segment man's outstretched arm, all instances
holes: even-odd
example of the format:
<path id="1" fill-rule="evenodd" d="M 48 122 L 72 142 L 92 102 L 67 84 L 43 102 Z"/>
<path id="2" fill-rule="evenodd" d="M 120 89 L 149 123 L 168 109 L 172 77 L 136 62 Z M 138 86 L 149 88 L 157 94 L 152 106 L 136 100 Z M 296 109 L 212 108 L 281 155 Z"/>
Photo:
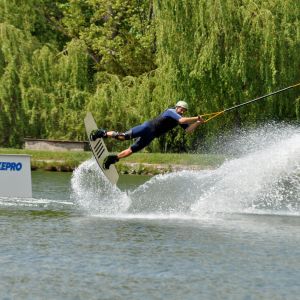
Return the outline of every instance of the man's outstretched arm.
<path id="1" fill-rule="evenodd" d="M 197 116 L 199 117 L 194 117 L 197 118 L 196 121 L 195 121 L 191 124 L 184 130 L 188 133 L 189 133 L 193 132 L 198 126 L 204 123 L 204 118 L 203 120 L 201 116 Z"/>

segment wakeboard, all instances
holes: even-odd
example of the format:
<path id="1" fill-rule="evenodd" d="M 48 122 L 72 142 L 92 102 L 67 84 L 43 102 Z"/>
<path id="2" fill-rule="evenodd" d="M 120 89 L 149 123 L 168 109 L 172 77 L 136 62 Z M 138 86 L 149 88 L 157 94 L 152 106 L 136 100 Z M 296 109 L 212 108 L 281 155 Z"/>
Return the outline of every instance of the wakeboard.
<path id="1" fill-rule="evenodd" d="M 119 179 L 119 175 L 117 171 L 115 166 L 112 164 L 109 169 L 105 169 L 103 166 L 103 162 L 106 157 L 110 154 L 102 138 L 99 138 L 94 141 L 90 140 L 90 135 L 91 131 L 96 129 L 98 128 L 94 119 L 91 113 L 89 112 L 88 112 L 84 120 L 84 122 L 91 150 L 100 168 L 103 173 L 112 184 L 115 185 Z"/>

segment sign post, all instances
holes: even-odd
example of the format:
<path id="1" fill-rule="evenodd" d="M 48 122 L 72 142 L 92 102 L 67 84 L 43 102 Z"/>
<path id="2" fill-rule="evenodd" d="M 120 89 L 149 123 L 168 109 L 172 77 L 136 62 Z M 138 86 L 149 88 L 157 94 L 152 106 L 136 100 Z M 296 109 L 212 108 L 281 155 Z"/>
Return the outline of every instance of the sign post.
<path id="1" fill-rule="evenodd" d="M 30 155 L 6 154 L 0 154 L 0 197 L 20 197 L 31 198 L 32 196 L 31 166 L 30 159 Z"/>

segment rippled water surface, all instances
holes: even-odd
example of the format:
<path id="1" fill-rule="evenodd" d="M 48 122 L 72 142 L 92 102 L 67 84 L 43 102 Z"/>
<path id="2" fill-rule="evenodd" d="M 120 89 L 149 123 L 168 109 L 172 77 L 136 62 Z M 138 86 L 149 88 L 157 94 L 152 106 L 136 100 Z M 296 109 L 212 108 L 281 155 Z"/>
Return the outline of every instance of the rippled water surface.
<path id="1" fill-rule="evenodd" d="M 32 172 L 33 199 L 0 198 L 1 229 L 0 238 L 0 299 L 299 299 L 300 289 L 300 130 L 294 127 L 267 127 L 238 137 L 229 144 L 234 156 L 216 170 L 184 171 L 150 178 L 146 177 L 122 176 L 118 187 L 111 187 L 105 180 L 92 159 L 83 163 L 72 173 Z"/>

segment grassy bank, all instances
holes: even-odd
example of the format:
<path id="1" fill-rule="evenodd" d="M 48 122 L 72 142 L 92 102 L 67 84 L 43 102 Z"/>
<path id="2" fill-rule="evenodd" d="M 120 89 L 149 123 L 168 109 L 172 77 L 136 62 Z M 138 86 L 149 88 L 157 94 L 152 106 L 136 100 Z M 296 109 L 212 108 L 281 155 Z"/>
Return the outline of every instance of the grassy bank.
<path id="1" fill-rule="evenodd" d="M 185 169 L 201 169 L 214 168 L 219 165 L 224 161 L 224 158 L 220 156 L 207 154 L 193 154 L 159 153 L 137 153 L 121 161 L 116 165 L 120 173 L 127 174 L 156 174 Z M 86 152 L 56 151 L 58 152 L 48 151 L 4 148 L 0 148 L 0 154 L 26 154 L 31 155 L 31 164 L 33 170 L 39 169 L 53 171 L 72 171 L 79 165 L 92 157 L 92 152 Z"/>

